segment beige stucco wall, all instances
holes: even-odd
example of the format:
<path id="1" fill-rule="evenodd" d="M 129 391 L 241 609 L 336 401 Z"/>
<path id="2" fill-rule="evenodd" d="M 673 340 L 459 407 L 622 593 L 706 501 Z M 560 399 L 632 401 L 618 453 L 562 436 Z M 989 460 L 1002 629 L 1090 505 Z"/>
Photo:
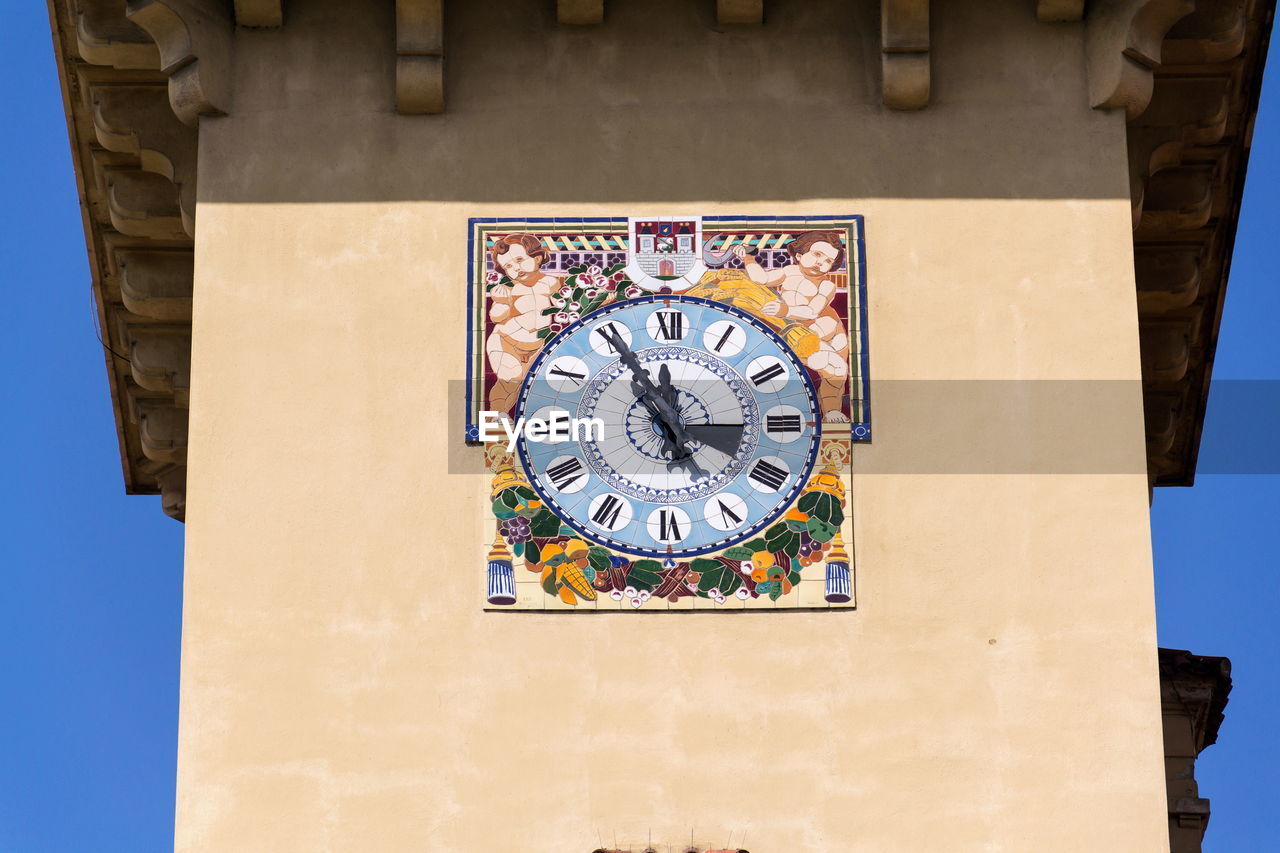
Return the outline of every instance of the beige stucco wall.
<path id="1" fill-rule="evenodd" d="M 548 3 L 448 4 L 449 112 L 437 118 L 392 113 L 391 4 L 364 13 L 333 0 L 291 5 L 280 33 L 241 34 L 235 113 L 202 125 L 198 223 L 177 826 L 179 851 L 582 851 L 605 842 L 741 841 L 752 851 L 1155 851 L 1167 848 L 1137 337 L 1122 117 L 1087 110 L 1079 28 L 1038 26 L 1024 1 L 934 8 L 934 101 L 920 114 L 891 114 L 878 106 L 875 4 L 772 2 L 764 29 L 717 32 L 706 3 L 613 1 L 603 29 L 557 30 Z M 884 395 L 874 407 L 875 445 L 858 449 L 854 490 L 859 609 L 853 613 L 486 614 L 475 542 L 485 535 L 486 479 L 447 473 L 446 459 L 461 452 L 445 424 L 449 381 L 463 378 L 467 216 L 806 212 L 866 214 L 874 379 L 1121 379 L 1086 421 L 1127 473 L 893 474 L 932 445 L 947 414 Z M 1082 425 L 1021 398 L 986 417 L 958 416 L 948 438 L 980 443 L 983 465 L 1020 467 L 1073 437 Z"/>

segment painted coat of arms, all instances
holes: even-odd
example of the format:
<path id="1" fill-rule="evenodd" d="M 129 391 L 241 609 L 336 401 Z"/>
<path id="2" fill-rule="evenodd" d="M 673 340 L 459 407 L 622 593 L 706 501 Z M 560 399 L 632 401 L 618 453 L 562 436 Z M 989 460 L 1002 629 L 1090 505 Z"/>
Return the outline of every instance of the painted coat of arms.
<path id="1" fill-rule="evenodd" d="M 471 219 L 469 225 L 468 442 L 483 441 L 491 477 L 490 504 L 484 509 L 494 535 L 485 542 L 487 605 L 494 609 L 649 610 L 657 609 L 848 608 L 855 604 L 852 514 L 849 497 L 852 444 L 870 439 L 866 338 L 865 261 L 860 216 Z"/>

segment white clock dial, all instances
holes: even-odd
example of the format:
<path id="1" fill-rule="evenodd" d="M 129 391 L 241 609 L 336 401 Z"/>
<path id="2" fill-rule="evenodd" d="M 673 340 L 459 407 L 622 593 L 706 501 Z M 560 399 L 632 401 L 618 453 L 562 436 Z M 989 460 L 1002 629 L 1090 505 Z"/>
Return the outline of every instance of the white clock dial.
<path id="1" fill-rule="evenodd" d="M 731 306 L 699 298 L 659 295 L 612 303 L 573 324 L 549 341 L 533 364 L 522 389 L 518 411 L 544 417 L 557 408 L 578 420 L 599 419 L 604 434 L 567 442 L 519 440 L 518 449 L 534 490 L 563 523 L 587 539 L 628 554 L 677 558 L 713 552 L 745 540 L 775 521 L 794 499 L 811 473 L 818 444 L 818 407 L 813 385 L 802 363 L 767 322 Z"/>

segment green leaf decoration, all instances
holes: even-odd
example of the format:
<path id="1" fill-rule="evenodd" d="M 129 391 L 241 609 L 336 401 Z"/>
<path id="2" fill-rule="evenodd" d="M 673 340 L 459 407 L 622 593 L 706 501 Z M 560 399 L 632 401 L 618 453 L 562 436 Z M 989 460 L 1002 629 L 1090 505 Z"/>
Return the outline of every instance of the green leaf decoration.
<path id="1" fill-rule="evenodd" d="M 797 507 L 800 511 L 808 513 L 812 515 L 813 507 L 822 493 L 818 492 L 806 492 L 797 503 Z"/>
<path id="2" fill-rule="evenodd" d="M 700 593 L 706 593 L 713 589 L 719 589 L 723 592 L 722 580 L 725 567 L 718 565 L 714 568 L 704 572 L 701 577 L 698 584 L 698 589 Z"/>
<path id="3" fill-rule="evenodd" d="M 515 557 L 518 558 L 522 556 L 524 548 L 524 543 L 515 543 L 512 550 Z"/>
<path id="4" fill-rule="evenodd" d="M 545 565 L 553 567 L 563 564 L 568 560 L 567 556 L 562 552 L 549 557 L 545 562 Z"/>
<path id="5" fill-rule="evenodd" d="M 813 498 L 812 507 L 806 511 L 810 514 L 811 518 L 815 518 L 838 527 L 843 520 L 843 511 L 838 500 L 835 496 L 822 492 L 812 492 L 802 498 L 802 502 L 809 497 Z"/>
<path id="6" fill-rule="evenodd" d="M 651 591 L 659 586 L 662 580 L 661 576 L 653 573 L 640 570 L 632 570 L 627 576 L 627 584 L 638 590 L 644 590 Z"/>
<path id="7" fill-rule="evenodd" d="M 627 584 L 639 590 L 646 590 L 651 591 L 662 583 L 662 569 L 659 562 L 652 560 L 640 560 L 633 563 L 626 576 Z"/>
<path id="8" fill-rule="evenodd" d="M 512 487 L 525 502 L 536 500 L 538 500 L 537 493 L 533 491 L 529 486 L 520 485 Z"/>
<path id="9" fill-rule="evenodd" d="M 728 559 L 739 561 L 746 561 L 751 559 L 754 551 L 744 546 L 736 546 L 728 549 L 723 552 L 722 556 Z"/>
<path id="10" fill-rule="evenodd" d="M 546 577 L 542 582 L 542 589 L 548 594 L 553 595 L 557 594 L 557 589 L 558 585 L 556 579 L 556 572 L 548 572 Z"/>
<path id="11" fill-rule="evenodd" d="M 793 571 L 788 577 L 788 581 L 794 586 L 800 583 L 801 577 L 799 571 Z"/>
<path id="12" fill-rule="evenodd" d="M 563 536 L 577 536 L 574 530 L 566 525 L 561 524 L 558 535 Z"/>
<path id="13" fill-rule="evenodd" d="M 764 535 L 766 543 L 770 540 L 785 534 L 788 530 L 787 526 L 785 522 L 779 522 L 767 529 Z M 771 548 L 769 550 L 776 550 Z"/>
<path id="14" fill-rule="evenodd" d="M 830 541 L 835 535 L 838 528 L 834 525 L 821 519 L 811 517 L 807 524 L 807 529 L 809 534 L 814 540 L 824 543 Z"/>
<path id="15" fill-rule="evenodd" d="M 494 515 L 498 518 L 504 520 L 510 519 L 516 517 L 517 513 L 505 505 L 501 499 L 494 501 L 492 507 Z"/>
<path id="16" fill-rule="evenodd" d="M 536 564 L 540 561 L 540 549 L 536 542 L 532 541 L 524 542 L 525 557 L 526 561 Z"/>
<path id="17" fill-rule="evenodd" d="M 723 564 L 719 560 L 708 558 L 696 558 L 691 561 L 690 567 L 692 571 L 703 573 L 723 568 Z"/>
<path id="18" fill-rule="evenodd" d="M 560 520 L 554 513 L 542 507 L 530 520 L 530 532 L 533 537 L 540 538 L 551 538 L 560 534 Z"/>
<path id="19" fill-rule="evenodd" d="M 743 584 L 741 577 L 727 568 L 724 568 L 722 578 L 722 583 L 719 588 L 723 595 L 729 596 L 736 592 Z"/>
<path id="20" fill-rule="evenodd" d="M 773 587 L 768 593 L 770 600 L 776 601 L 783 595 L 783 589 L 781 583 L 774 582 Z"/>
<path id="21" fill-rule="evenodd" d="M 753 554 L 760 551 L 768 550 L 765 540 L 761 538 L 755 538 L 744 543 L 740 546 Z"/>
<path id="22" fill-rule="evenodd" d="M 789 530 L 796 532 L 801 532 L 807 530 L 807 521 L 793 520 L 788 520 L 786 523 Z"/>
<path id="23" fill-rule="evenodd" d="M 551 332 L 550 327 L 543 327 L 537 331 L 536 336 L 539 338 L 545 339 L 550 336 Z"/>
<path id="24" fill-rule="evenodd" d="M 502 490 L 498 498 L 505 507 L 513 508 L 522 502 L 515 486 Z"/>
<path id="25" fill-rule="evenodd" d="M 609 552 L 605 548 L 597 546 L 591 546 L 588 551 L 588 559 L 591 566 L 596 572 L 604 572 L 609 570 L 611 564 Z"/>
<path id="26" fill-rule="evenodd" d="M 800 539 L 798 534 L 788 529 L 786 525 L 775 525 L 766 536 L 766 546 L 768 550 L 776 553 L 780 552 L 789 558 L 798 555 Z M 770 535 L 780 526 L 782 530 L 774 535 Z"/>

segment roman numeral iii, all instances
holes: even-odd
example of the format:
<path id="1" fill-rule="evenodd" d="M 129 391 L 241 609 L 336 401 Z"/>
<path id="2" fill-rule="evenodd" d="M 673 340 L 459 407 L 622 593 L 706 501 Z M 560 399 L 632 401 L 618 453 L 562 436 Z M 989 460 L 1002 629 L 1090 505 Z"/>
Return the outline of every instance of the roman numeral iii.
<path id="1" fill-rule="evenodd" d="M 771 491 L 776 491 L 781 488 L 787 477 L 787 471 L 772 464 L 765 460 L 758 460 L 749 473 L 749 478 L 759 483 Z"/>

